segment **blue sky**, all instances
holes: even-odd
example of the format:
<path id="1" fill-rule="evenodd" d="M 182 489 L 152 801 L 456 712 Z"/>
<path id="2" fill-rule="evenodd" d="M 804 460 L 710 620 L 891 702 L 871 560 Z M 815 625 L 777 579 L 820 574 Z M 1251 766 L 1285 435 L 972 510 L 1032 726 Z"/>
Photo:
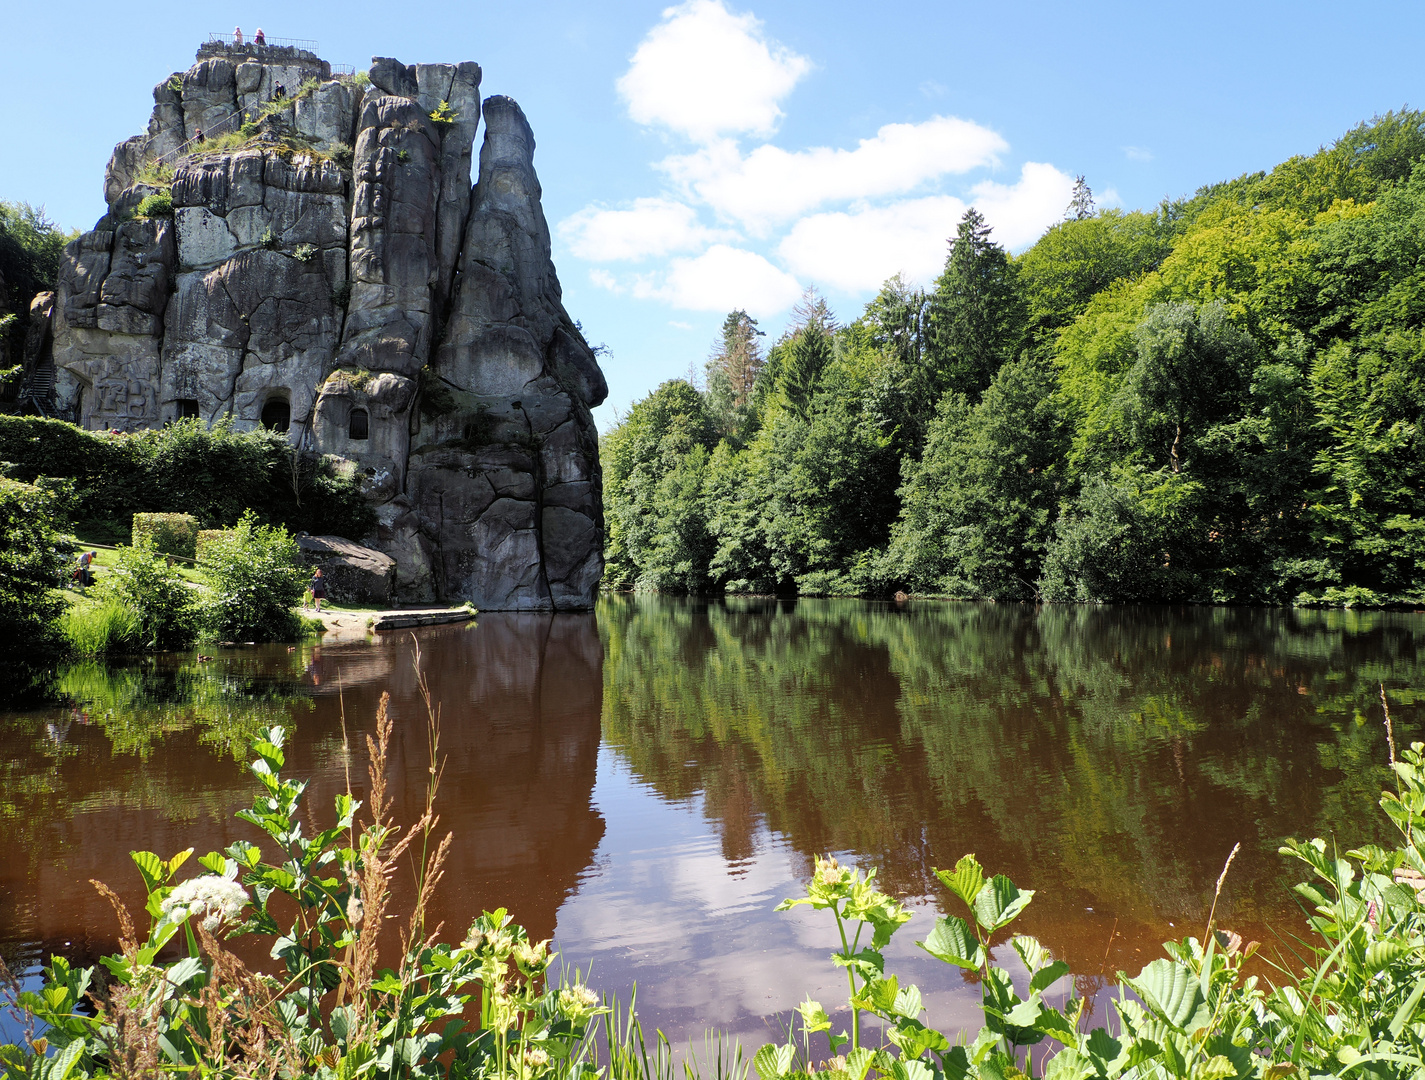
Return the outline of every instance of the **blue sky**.
<path id="1" fill-rule="evenodd" d="M 364 66 L 375 53 L 415 62 L 478 60 L 484 69 L 483 93 L 508 93 L 524 107 L 540 144 L 536 156 L 567 309 L 608 352 L 603 361 L 612 391 L 600 425 L 662 381 L 702 365 L 725 311 L 746 306 L 775 338 L 803 286 L 817 284 L 843 319 L 853 319 L 883 277 L 897 269 L 925 281 L 944 260 L 945 239 L 964 205 L 979 206 L 1008 247 L 1021 248 L 1061 213 L 1073 174 L 1085 173 L 1101 204 L 1138 208 L 1318 147 L 1374 113 L 1419 102 L 1425 5 L 1400 3 L 906 3 L 898 6 L 780 0 L 691 0 L 685 4 L 536 2 L 513 4 L 269 2 L 117 9 L 83 1 L 62 6 L 32 3 L 6 11 L 6 102 L 0 119 L 0 197 L 42 203 L 62 225 L 89 228 L 103 211 L 101 176 L 114 143 L 145 128 L 154 83 L 187 65 L 207 32 L 262 26 L 270 36 L 316 38 L 327 60 Z"/>

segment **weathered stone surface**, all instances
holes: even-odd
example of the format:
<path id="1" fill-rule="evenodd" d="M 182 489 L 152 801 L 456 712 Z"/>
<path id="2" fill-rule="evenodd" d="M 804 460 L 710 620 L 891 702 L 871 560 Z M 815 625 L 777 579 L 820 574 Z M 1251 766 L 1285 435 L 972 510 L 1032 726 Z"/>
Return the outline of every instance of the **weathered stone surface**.
<path id="1" fill-rule="evenodd" d="M 388 555 L 337 536 L 317 536 L 301 533 L 296 538 L 304 563 L 314 568 L 320 567 L 327 582 L 327 598 L 340 603 L 386 606 L 393 602 L 397 563 Z"/>
<path id="2" fill-rule="evenodd" d="M 99 227 L 68 246 L 49 318 L 59 392 L 88 426 L 133 430 L 190 414 L 252 427 L 268 414 L 290 416 L 290 438 L 357 478 L 377 513 L 372 543 L 393 560 L 387 588 L 403 601 L 469 600 L 482 609 L 587 609 L 602 571 L 603 525 L 596 432 L 590 411 L 608 392 L 594 355 L 563 307 L 533 163 L 534 138 L 520 108 L 508 98 L 480 99 L 481 70 L 475 63 L 405 65 L 392 58 L 374 59 L 368 89 L 330 78 L 330 65 L 298 49 L 204 44 L 192 69 L 156 86 L 147 135 L 120 143 L 106 173 L 107 212 Z M 242 150 L 208 154 L 196 145 L 174 163 L 171 221 L 128 220 L 159 178 L 145 164 L 186 144 L 200 126 L 209 134 L 236 129 L 240 111 L 271 101 L 280 82 L 289 101 Z M 471 149 L 483 114 L 485 121 L 478 182 L 471 191 Z"/>

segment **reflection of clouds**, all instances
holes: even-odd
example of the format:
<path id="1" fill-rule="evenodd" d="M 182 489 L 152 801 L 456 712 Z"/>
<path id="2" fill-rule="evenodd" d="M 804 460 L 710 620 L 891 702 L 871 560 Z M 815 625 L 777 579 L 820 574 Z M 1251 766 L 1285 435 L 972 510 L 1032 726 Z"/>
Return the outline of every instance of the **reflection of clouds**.
<path id="1" fill-rule="evenodd" d="M 593 801 L 608 825 L 594 861 L 558 914 L 557 943 L 567 963 L 592 970 L 591 984 L 625 998 L 637 983 L 639 1014 L 647 1029 L 661 1028 L 680 1050 L 711 1026 L 742 1036 L 749 1051 L 780 1034 L 788 1012 L 808 996 L 821 1001 L 840 1026 L 847 1022 L 845 974 L 828 959 L 839 941 L 831 915 L 803 907 L 779 914 L 772 909 L 783 899 L 804 893 L 798 872 L 807 859 L 759 823 L 753 855 L 732 861 L 723 857 L 720 839 L 706 819 L 701 794 L 675 803 L 633 778 L 624 761 L 606 746 L 601 750 Z M 887 950 L 888 970 L 921 986 L 929 1011 L 924 1019 L 951 1032 L 978 1029 L 978 991 L 954 969 L 928 956 L 914 944 L 929 931 L 935 912 L 922 900 L 914 919 L 903 928 Z"/>

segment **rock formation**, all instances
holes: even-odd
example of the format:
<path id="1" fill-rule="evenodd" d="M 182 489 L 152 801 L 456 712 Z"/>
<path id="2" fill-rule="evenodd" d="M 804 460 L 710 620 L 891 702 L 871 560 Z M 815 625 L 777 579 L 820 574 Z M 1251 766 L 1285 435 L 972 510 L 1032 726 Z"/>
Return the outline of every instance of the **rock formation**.
<path id="1" fill-rule="evenodd" d="M 534 137 L 518 104 L 505 97 L 480 98 L 481 69 L 475 63 L 406 65 L 378 56 L 365 76 L 332 76 L 330 65 L 302 49 L 207 43 L 193 67 L 158 84 L 148 132 L 118 145 L 104 177 L 108 214 L 67 248 L 50 316 L 58 403 L 86 428 L 132 430 L 188 416 L 289 430 L 292 441 L 359 474 L 380 522 L 375 536 L 360 539 L 397 560 L 396 596 L 403 601 L 464 600 L 484 609 L 574 610 L 589 607 L 602 572 L 603 526 L 596 430 L 590 412 L 607 394 L 595 356 L 563 307 L 533 163 Z M 471 186 L 472 149 L 482 113 L 485 125 L 477 182 Z"/>

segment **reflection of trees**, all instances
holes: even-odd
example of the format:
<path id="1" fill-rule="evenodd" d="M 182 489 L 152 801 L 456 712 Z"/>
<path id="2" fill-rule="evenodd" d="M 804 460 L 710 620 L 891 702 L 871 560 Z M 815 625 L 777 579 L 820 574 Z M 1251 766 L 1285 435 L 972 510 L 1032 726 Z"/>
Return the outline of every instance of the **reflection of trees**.
<path id="1" fill-rule="evenodd" d="M 611 597 L 599 611 L 606 644 L 604 732 L 639 774 L 671 798 L 702 790 L 732 859 L 752 844 L 752 824 L 762 816 L 800 851 L 853 850 L 877 864 L 891 886 L 910 893 L 932 892 L 929 866 L 948 864 L 966 850 L 1041 892 L 1030 921 L 1085 920 L 1084 908 L 1142 924 L 1205 916 L 1204 901 L 1232 843 L 1244 841 L 1225 899 L 1232 918 L 1257 922 L 1283 913 L 1288 872 L 1274 852 L 1283 835 L 1338 833 L 1343 843 L 1383 834 L 1375 801 L 1387 778 L 1378 683 L 1393 691 L 1398 739 L 1419 728 L 1421 621 L 1404 616 L 1221 609 L 1112 608 L 918 604 L 906 610 L 836 602 L 701 604 Z M 1083 947 L 1097 971 L 1110 930 L 1083 926 Z"/>

